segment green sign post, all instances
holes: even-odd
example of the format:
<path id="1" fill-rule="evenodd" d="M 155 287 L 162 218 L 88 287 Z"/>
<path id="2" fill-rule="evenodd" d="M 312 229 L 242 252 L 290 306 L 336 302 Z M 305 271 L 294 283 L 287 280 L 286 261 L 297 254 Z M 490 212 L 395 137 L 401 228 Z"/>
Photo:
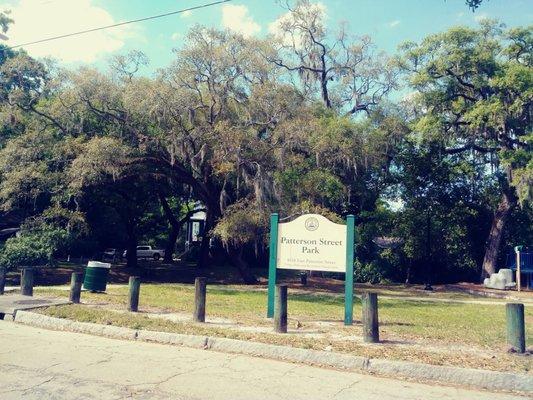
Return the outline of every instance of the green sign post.
<path id="1" fill-rule="evenodd" d="M 348 215 L 346 221 L 347 228 L 346 241 L 347 246 L 346 253 L 346 261 L 345 284 L 345 312 L 344 325 L 353 325 L 353 270 L 355 249 L 354 248 L 355 236 L 354 219 L 354 215 Z"/>
<path id="2" fill-rule="evenodd" d="M 355 238 L 354 215 L 347 215 L 346 226 L 335 224 L 321 216 L 313 215 L 306 215 L 299 217 L 306 228 L 300 232 L 307 233 L 302 238 L 286 237 L 282 235 L 280 243 L 279 236 L 280 226 L 278 213 L 272 213 L 270 219 L 269 273 L 268 278 L 268 294 L 267 317 L 271 319 L 274 315 L 275 289 L 277 272 L 278 268 L 338 271 L 338 264 L 342 263 L 342 269 L 345 274 L 345 302 L 344 325 L 353 325 L 353 270 L 355 251 L 354 246 Z M 287 251 L 288 254 L 283 254 L 285 263 L 289 264 L 294 260 L 294 265 L 278 265 L 278 242 L 282 246 L 286 244 L 297 247 L 299 251 Z M 319 235 L 321 225 L 326 225 L 327 232 L 344 232 L 345 237 L 335 237 L 328 234 L 327 237 L 313 236 L 313 234 Z M 340 262 L 334 251 L 335 247 L 345 248 L 345 255 Z M 285 230 L 294 236 L 295 228 L 291 226 L 291 230 L 285 227 Z M 321 251 L 326 254 L 319 259 L 315 259 Z M 332 254 L 332 261 L 327 260 L 328 254 Z M 284 226 L 289 224 L 280 224 Z"/>
<path id="3" fill-rule="evenodd" d="M 278 230 L 278 226 L 279 218 L 278 213 L 272 213 L 270 219 L 270 230 L 269 253 L 269 263 L 268 286 L 268 301 L 267 318 L 273 318 L 274 314 L 275 288 L 276 283 L 277 261 L 277 252 Z"/>

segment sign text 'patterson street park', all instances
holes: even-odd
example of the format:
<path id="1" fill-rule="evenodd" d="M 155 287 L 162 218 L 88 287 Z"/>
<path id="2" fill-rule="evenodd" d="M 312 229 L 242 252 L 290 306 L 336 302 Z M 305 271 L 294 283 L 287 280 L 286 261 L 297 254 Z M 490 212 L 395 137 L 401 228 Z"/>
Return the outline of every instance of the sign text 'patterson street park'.
<path id="1" fill-rule="evenodd" d="M 305 214 L 290 222 L 278 224 L 277 259 L 277 268 L 303 270 L 313 270 L 331 272 L 346 272 L 346 239 L 347 229 L 345 224 L 337 224 L 318 214 Z"/>

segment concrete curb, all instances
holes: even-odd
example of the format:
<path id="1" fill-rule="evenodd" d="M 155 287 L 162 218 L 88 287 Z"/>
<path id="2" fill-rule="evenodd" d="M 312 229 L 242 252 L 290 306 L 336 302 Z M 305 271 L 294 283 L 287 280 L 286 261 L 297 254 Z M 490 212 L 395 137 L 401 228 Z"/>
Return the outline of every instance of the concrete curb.
<path id="1" fill-rule="evenodd" d="M 69 331 L 96 335 L 120 339 L 137 340 L 231 353 L 262 357 L 285 361 L 330 367 L 355 372 L 361 372 L 455 385 L 467 386 L 489 390 L 533 393 L 533 376 L 528 375 L 417 363 L 412 362 L 376 359 L 324 351 L 313 350 L 223 338 L 149 331 L 81 322 L 57 318 L 27 311 L 18 311 L 15 316 L 15 322 L 54 330 Z"/>
<path id="2" fill-rule="evenodd" d="M 205 349 L 207 344 L 208 338 L 203 336 L 178 334 L 163 332 L 158 332 L 142 330 L 138 330 L 137 333 L 137 339 L 148 342 L 153 342 L 163 344 L 167 344 L 183 346 L 192 348 Z"/>
<path id="3" fill-rule="evenodd" d="M 81 333 L 85 333 L 119 339 L 135 340 L 137 336 L 137 331 L 133 329 L 128 328 L 104 325 L 92 323 L 80 322 L 71 320 L 52 317 L 28 311 L 18 310 L 13 318 L 15 322 L 38 327 L 62 331 L 67 331 Z"/>

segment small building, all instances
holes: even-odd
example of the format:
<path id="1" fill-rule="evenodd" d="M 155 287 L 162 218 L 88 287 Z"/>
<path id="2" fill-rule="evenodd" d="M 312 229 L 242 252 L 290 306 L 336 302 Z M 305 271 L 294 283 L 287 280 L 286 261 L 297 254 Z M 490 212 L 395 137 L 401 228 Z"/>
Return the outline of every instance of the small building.
<path id="1" fill-rule="evenodd" d="M 186 242 L 186 247 L 188 248 L 195 245 L 202 241 L 204 233 L 206 221 L 206 213 L 202 205 L 197 204 L 195 208 L 197 210 L 191 217 L 187 223 Z"/>

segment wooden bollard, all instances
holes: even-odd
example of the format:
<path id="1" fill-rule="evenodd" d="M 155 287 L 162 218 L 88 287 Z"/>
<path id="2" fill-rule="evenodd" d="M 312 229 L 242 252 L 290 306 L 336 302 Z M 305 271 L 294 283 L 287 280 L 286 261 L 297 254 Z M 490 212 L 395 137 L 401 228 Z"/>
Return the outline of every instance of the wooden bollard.
<path id="1" fill-rule="evenodd" d="M 507 303 L 506 306 L 507 332 L 507 342 L 510 348 L 510 350 L 519 353 L 525 353 L 525 334 L 524 311 L 524 304 L 518 303 Z"/>
<path id="2" fill-rule="evenodd" d="M 137 312 L 138 310 L 140 287 L 141 279 L 137 276 L 130 276 L 129 281 L 129 292 L 128 311 Z"/>
<path id="3" fill-rule="evenodd" d="M 21 294 L 27 296 L 33 296 L 34 274 L 34 269 L 30 267 L 24 267 L 21 271 L 21 277 L 20 286 Z"/>
<path id="4" fill-rule="evenodd" d="M 79 272 L 75 272 L 71 274 L 71 279 L 70 294 L 69 298 L 70 302 L 75 303 L 80 303 L 81 294 L 81 290 L 83 279 L 83 273 Z"/>
<path id="5" fill-rule="evenodd" d="M 5 290 L 5 288 L 6 276 L 7 272 L 5 268 L 0 268 L 0 295 L 3 295 Z"/>
<path id="6" fill-rule="evenodd" d="M 378 309 L 378 299 L 376 293 L 370 293 L 366 292 L 362 294 L 362 312 L 363 334 L 364 342 L 375 343 L 379 342 L 379 332 Z"/>
<path id="7" fill-rule="evenodd" d="M 287 333 L 287 285 L 276 285 L 275 298 L 274 320 L 274 324 L 275 332 L 282 333 Z"/>
<path id="8" fill-rule="evenodd" d="M 194 298 L 195 303 L 193 317 L 193 322 L 205 322 L 206 295 L 206 277 L 197 277 L 195 280 L 195 300 Z"/>

